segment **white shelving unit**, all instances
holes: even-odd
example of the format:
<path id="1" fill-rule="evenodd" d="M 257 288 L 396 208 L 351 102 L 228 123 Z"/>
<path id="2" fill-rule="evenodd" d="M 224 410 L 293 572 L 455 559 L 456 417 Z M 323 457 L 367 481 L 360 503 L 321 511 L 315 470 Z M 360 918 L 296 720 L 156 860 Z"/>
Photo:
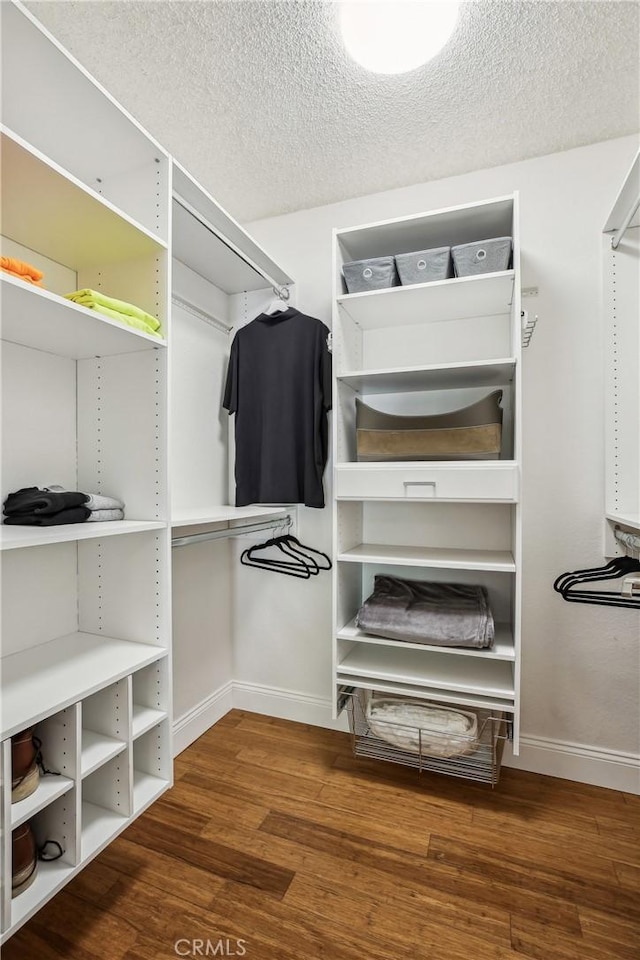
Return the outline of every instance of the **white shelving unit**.
<path id="1" fill-rule="evenodd" d="M 212 410 L 218 408 L 232 327 L 273 296 L 271 288 L 293 281 L 222 207 L 71 57 L 21 3 L 0 3 L 3 102 L 1 131 L 2 255 L 27 261 L 45 273 L 42 288 L 2 273 L 2 499 L 21 487 L 54 485 L 117 497 L 125 502 L 124 521 L 40 527 L 1 525 L 3 601 L 1 683 L 0 934 L 3 943 L 93 857 L 172 784 L 172 682 L 171 527 L 181 526 L 190 534 L 282 518 L 285 507 L 230 507 L 227 436 L 211 437 Z M 62 860 L 41 864 L 31 888 L 11 898 L 12 828 L 29 820 L 38 843 L 55 838 L 65 850 Z M 34 795 L 11 804 L 11 736 L 33 726 L 42 742 L 46 765 L 61 775 L 43 777 Z M 70 301 L 65 295 L 85 287 L 137 305 L 161 322 L 155 337 Z M 169 497 L 169 436 L 172 432 L 173 515 Z M 168 398 L 172 390 L 172 412 L 177 428 L 171 431 Z"/>
<path id="2" fill-rule="evenodd" d="M 52 485 L 115 496 L 126 502 L 124 521 L 41 527 L 1 526 L 3 608 L 1 677 L 2 847 L 1 938 L 3 942 L 139 813 L 172 784 L 171 726 L 170 529 L 168 486 L 167 348 L 170 338 L 170 156 L 80 67 L 18 2 L 1 4 L 3 77 L 2 178 L 2 254 L 29 261 L 44 272 L 43 289 L 2 274 L 2 499 L 20 487 Z M 39 864 L 34 884 L 12 899 L 11 831 L 28 820 L 38 843 L 56 839 L 65 851 L 62 860 Z M 47 767 L 61 775 L 44 775 L 34 795 L 11 804 L 11 736 L 35 726 Z M 65 295 L 85 286 L 136 304 L 160 320 L 162 336 L 152 336 L 66 300 Z M 142 797 L 137 784 L 142 776 L 147 784 Z"/>
<path id="3" fill-rule="evenodd" d="M 517 194 L 512 196 L 334 232 L 335 300 L 333 316 L 335 513 L 334 626 L 333 656 L 336 714 L 362 689 L 489 710 L 513 737 L 514 753 L 518 751 L 520 692 L 521 521 L 520 510 L 521 410 L 520 266 Z M 497 627 L 492 650 L 421 645 L 372 636 L 356 627 L 356 612 L 372 590 L 376 573 L 411 579 L 484 585 Z M 355 398 L 386 412 L 397 414 L 440 413 L 466 406 L 498 387 L 503 391 L 503 432 L 501 457 L 491 461 L 357 462 L 355 435 Z M 514 238 L 512 267 L 504 272 L 348 295 L 342 276 L 343 262 L 510 235 Z M 362 745 L 362 729 L 353 743 Z"/>

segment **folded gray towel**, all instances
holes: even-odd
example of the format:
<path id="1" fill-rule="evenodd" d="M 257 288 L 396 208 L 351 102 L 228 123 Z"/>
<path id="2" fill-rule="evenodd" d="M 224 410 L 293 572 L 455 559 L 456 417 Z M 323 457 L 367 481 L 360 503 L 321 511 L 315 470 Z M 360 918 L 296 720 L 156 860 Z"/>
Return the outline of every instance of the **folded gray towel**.
<path id="1" fill-rule="evenodd" d="M 98 510 L 92 510 L 87 518 L 87 522 L 115 521 L 124 519 L 124 511 L 120 509 L 102 509 Z"/>
<path id="2" fill-rule="evenodd" d="M 103 495 L 95 494 L 88 494 L 88 498 L 85 505 L 92 511 L 99 510 L 123 510 L 125 505 L 121 500 Z"/>
<path id="3" fill-rule="evenodd" d="M 92 511 L 99 510 L 124 510 L 125 506 L 124 502 L 115 498 L 98 494 L 82 494 L 85 498 L 83 505 Z M 58 485 L 52 485 L 44 489 L 58 493 L 66 492 L 62 486 Z M 123 518 L 114 518 L 118 520 Z M 103 518 L 106 519 L 114 519 L 112 518 Z"/>
<path id="4" fill-rule="evenodd" d="M 374 585 L 374 592 L 364 603 L 357 614 L 356 623 L 361 630 L 376 636 L 416 643 L 457 647 L 490 648 L 493 644 L 495 628 L 486 590 L 483 586 L 406 580 L 384 575 L 376 575 Z"/>

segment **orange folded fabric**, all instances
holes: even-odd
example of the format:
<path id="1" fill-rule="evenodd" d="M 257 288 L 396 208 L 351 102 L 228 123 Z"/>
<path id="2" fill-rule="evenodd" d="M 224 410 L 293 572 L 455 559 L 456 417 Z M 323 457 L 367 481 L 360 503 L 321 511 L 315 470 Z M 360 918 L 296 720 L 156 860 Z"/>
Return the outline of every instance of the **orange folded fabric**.
<path id="1" fill-rule="evenodd" d="M 7 272 L 33 283 L 39 284 L 43 278 L 44 274 L 32 265 L 15 258 L 1 256 L 0 259 L 0 267 Z"/>
<path id="2" fill-rule="evenodd" d="M 43 286 L 42 282 L 34 280 L 30 276 L 22 274 L 17 273 L 4 267 L 0 267 L 0 269 L 3 272 L 20 280 L 42 288 Z"/>

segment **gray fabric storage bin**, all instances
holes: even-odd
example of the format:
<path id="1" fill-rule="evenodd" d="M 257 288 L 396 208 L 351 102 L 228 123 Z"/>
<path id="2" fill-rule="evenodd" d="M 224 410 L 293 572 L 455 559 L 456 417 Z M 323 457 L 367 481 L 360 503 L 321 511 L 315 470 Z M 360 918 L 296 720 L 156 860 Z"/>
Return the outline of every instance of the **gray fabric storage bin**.
<path id="1" fill-rule="evenodd" d="M 452 247 L 452 253 L 456 274 L 459 277 L 504 271 L 508 269 L 511 255 L 512 243 L 511 237 L 499 237 Z"/>
<path id="2" fill-rule="evenodd" d="M 444 280 L 453 276 L 451 257 L 451 250 L 450 246 L 445 246 L 426 250 L 396 255 L 395 260 L 401 284 L 406 285 Z"/>
<path id="3" fill-rule="evenodd" d="M 397 284 L 395 261 L 393 255 L 350 262 L 343 265 L 343 271 L 348 293 L 355 293 L 387 288 Z"/>

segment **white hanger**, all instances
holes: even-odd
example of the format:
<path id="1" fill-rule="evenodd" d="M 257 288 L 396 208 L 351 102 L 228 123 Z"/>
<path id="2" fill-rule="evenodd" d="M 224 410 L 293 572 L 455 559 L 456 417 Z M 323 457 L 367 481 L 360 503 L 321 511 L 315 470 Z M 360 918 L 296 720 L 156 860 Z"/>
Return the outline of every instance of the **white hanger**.
<path id="1" fill-rule="evenodd" d="M 274 315 L 280 312 L 283 312 L 289 309 L 289 304 L 290 292 L 288 288 L 283 286 L 279 288 L 274 287 L 273 290 L 275 297 L 264 310 L 263 313 L 267 315 Z"/>

